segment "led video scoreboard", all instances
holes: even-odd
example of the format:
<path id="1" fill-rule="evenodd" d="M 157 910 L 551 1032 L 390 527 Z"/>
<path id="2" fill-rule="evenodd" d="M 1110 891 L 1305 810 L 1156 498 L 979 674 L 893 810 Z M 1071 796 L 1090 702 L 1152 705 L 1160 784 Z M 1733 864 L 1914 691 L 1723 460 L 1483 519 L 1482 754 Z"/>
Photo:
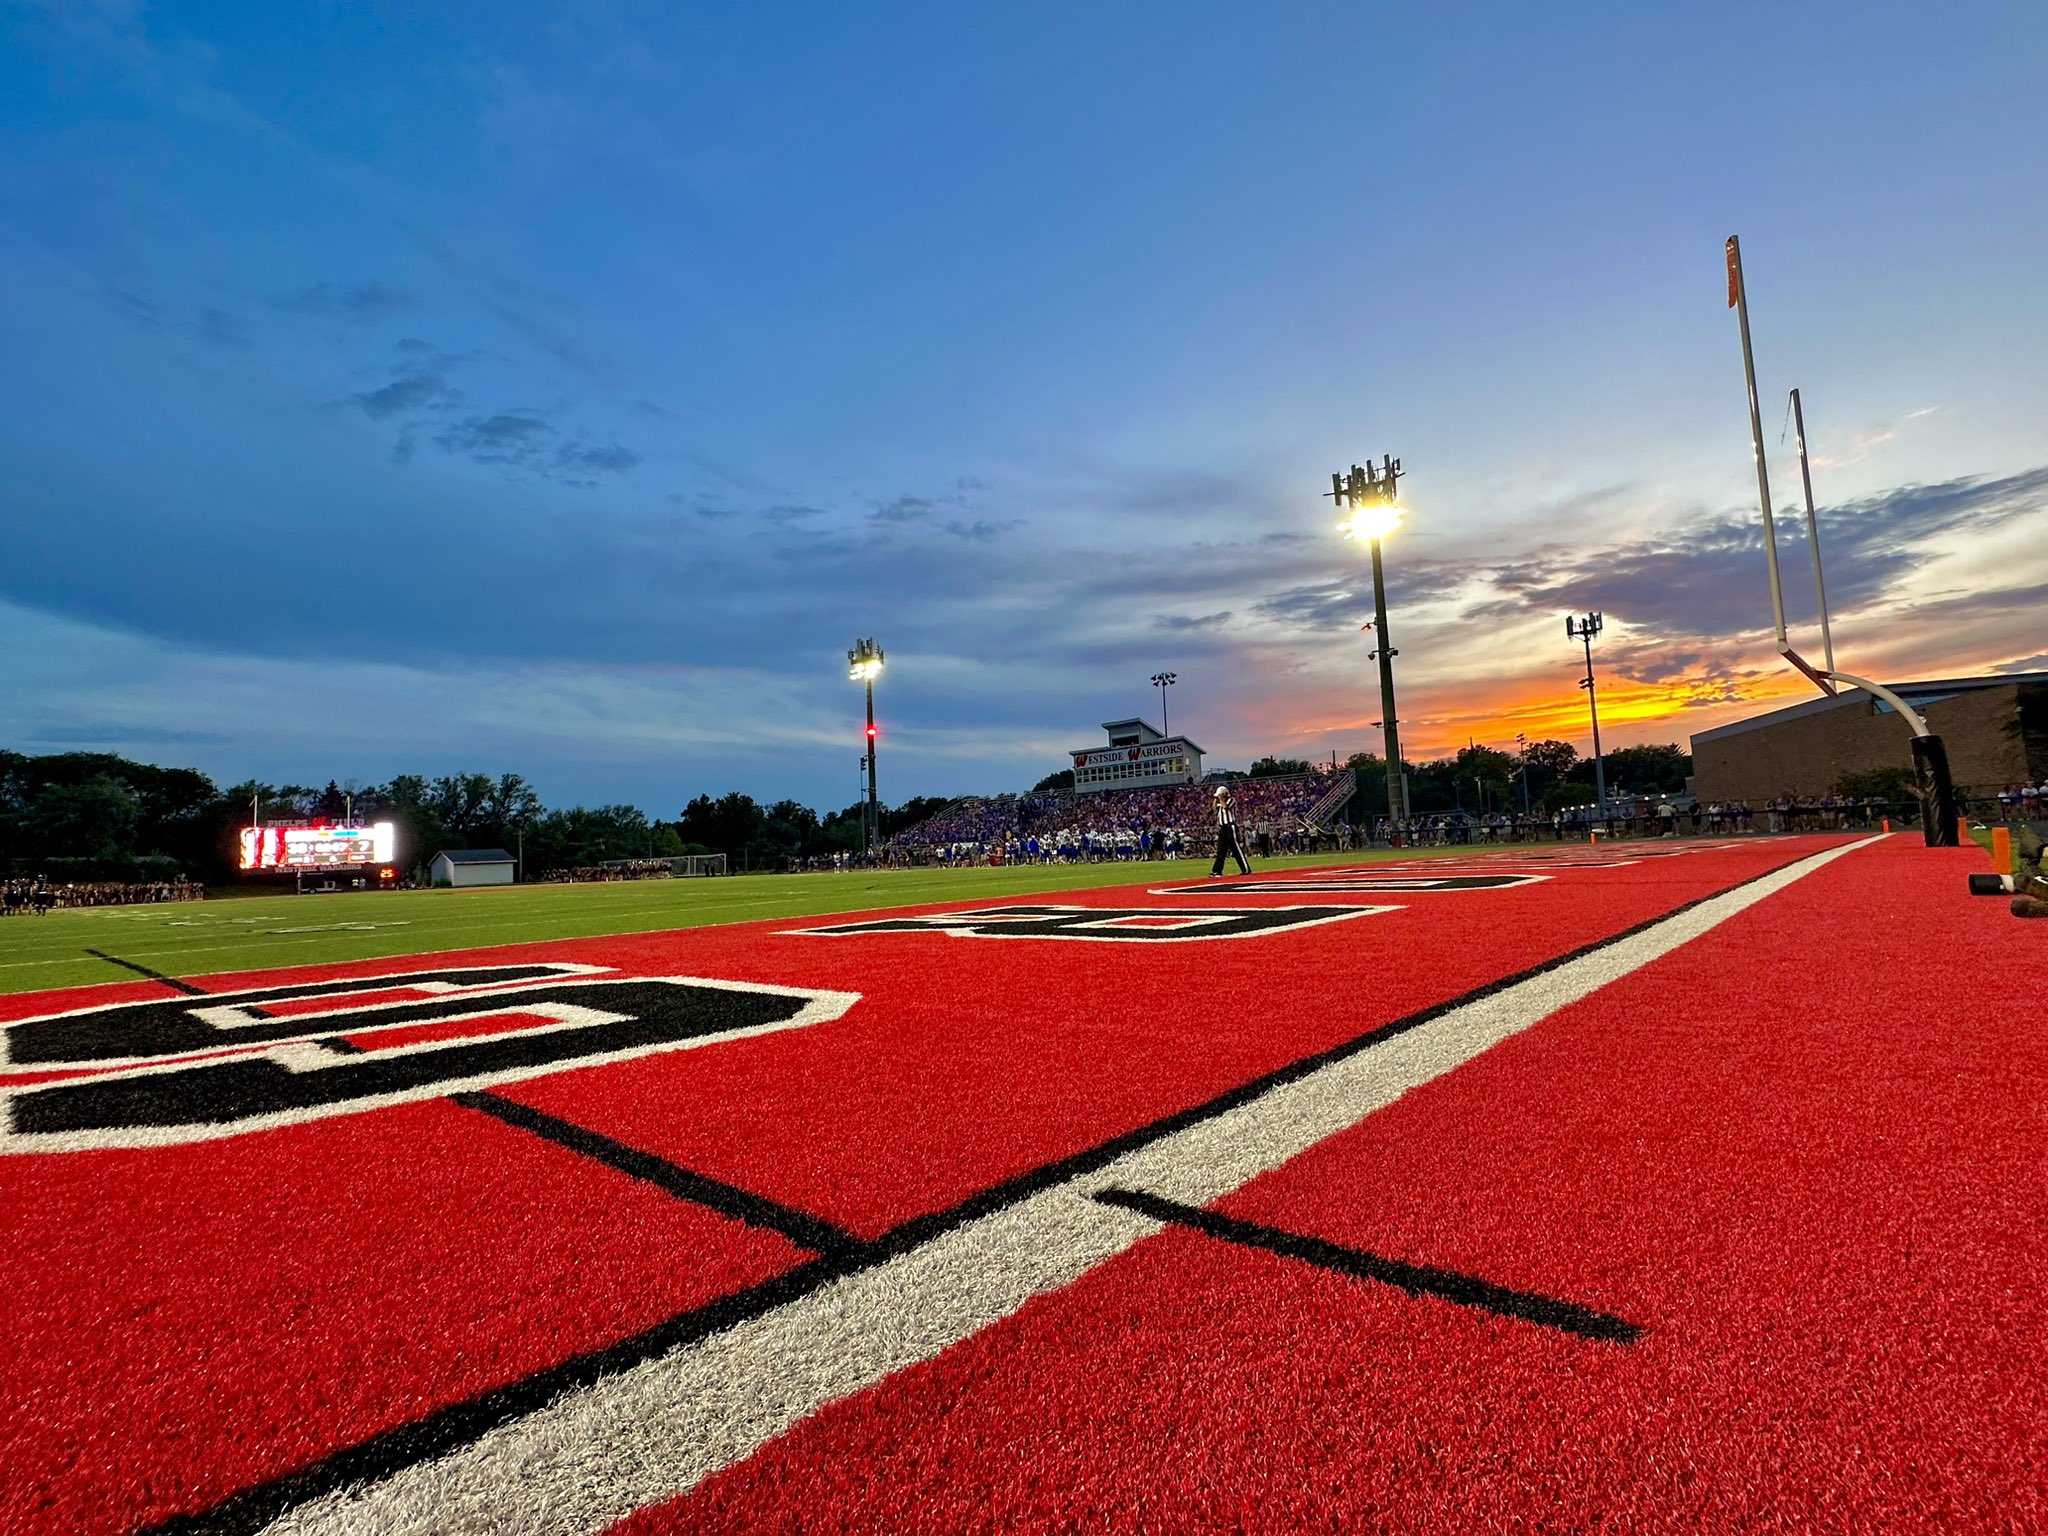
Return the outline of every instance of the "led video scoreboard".
<path id="1" fill-rule="evenodd" d="M 394 824 L 380 821 L 372 825 L 275 824 L 240 830 L 240 870 L 245 871 L 331 870 L 393 864 L 395 857 Z"/>

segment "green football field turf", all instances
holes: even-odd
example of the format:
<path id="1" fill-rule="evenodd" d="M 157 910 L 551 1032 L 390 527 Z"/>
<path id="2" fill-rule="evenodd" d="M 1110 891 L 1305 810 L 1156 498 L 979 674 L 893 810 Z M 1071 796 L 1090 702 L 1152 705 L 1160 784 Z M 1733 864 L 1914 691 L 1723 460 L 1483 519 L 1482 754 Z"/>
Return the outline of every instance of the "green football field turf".
<path id="1" fill-rule="evenodd" d="M 948 901 L 965 901 L 1089 887 L 1192 879 L 1207 873 L 1207 859 L 1125 863 L 760 876 L 527 886 L 467 891 L 356 892 L 336 895 L 255 897 L 19 915 L 0 922 L 0 994 L 132 979 L 137 974 L 103 955 L 176 976 L 319 964 L 554 939 L 580 938 Z M 1273 869 L 1394 857 L 1388 850 L 1275 858 L 1257 867 Z M 1401 850 L 1402 857 L 1473 849 Z"/>

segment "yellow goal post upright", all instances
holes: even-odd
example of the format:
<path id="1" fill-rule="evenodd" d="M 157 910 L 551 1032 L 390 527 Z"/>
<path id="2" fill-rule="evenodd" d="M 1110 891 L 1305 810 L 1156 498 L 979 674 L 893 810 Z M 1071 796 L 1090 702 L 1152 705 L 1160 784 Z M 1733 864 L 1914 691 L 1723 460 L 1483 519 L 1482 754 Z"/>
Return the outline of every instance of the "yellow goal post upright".
<path id="1" fill-rule="evenodd" d="M 1776 649 L 1780 655 L 1830 697 L 1838 694 L 1837 683 L 1862 691 L 1891 708 L 1910 727 L 1913 763 L 1919 783 L 1924 840 L 1927 846 L 1955 846 L 1959 841 L 1958 808 L 1945 746 L 1920 714 L 1889 687 L 1836 668 L 1826 599 L 1801 400 L 1795 389 L 1790 401 L 1798 422 L 1798 447 L 1805 498 L 1806 531 L 1813 568 L 1823 646 L 1823 666 L 1815 667 L 1789 642 L 1765 449 L 1739 237 L 1730 234 L 1725 245 L 1728 307 L 1737 311 L 1746 382 L 1753 454 L 1761 512 Z"/>

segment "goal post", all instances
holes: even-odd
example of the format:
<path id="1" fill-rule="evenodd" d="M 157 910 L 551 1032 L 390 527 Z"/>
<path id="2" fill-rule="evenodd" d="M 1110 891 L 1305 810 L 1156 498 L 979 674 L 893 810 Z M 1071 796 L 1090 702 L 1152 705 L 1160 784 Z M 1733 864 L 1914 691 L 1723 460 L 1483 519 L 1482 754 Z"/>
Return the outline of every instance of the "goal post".
<path id="1" fill-rule="evenodd" d="M 1792 407 L 1799 416 L 1798 448 L 1806 506 L 1806 524 L 1823 640 L 1824 665 L 1816 669 L 1789 641 L 1755 370 L 1739 238 L 1731 233 L 1725 244 L 1728 306 L 1737 312 L 1746 383 L 1754 462 L 1763 527 L 1769 589 L 1776 648 L 1781 657 L 1830 696 L 1837 695 L 1837 682 L 1860 690 L 1894 710 L 1911 730 L 1911 753 L 1920 792 L 1924 842 L 1929 846 L 1955 846 L 1960 842 L 1959 810 L 1945 746 L 1923 717 L 1892 689 L 1835 667 L 1832 634 L 1827 611 L 1803 413 L 1797 390 L 1792 393 Z"/>

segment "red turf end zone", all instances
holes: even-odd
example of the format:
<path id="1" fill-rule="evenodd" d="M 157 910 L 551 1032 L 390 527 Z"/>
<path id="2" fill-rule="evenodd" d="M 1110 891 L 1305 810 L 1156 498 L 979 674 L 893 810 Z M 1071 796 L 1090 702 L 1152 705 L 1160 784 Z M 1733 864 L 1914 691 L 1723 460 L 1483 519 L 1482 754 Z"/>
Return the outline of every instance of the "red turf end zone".
<path id="1" fill-rule="evenodd" d="M 227 1494 L 422 1413 L 780 1271 L 802 1257 L 785 1239 L 717 1216 L 473 1112 L 438 1102 L 188 1148 L 40 1157 L 27 1192 L 15 1178 L 0 1213 L 9 1307 L 1 1337 L 0 1530 L 80 1533 L 124 1529 L 174 1512 L 202 1510 Z"/>
<path id="2" fill-rule="evenodd" d="M 436 1100 L 183 1146 L 0 1157 L 0 1223 L 15 1304 L 0 1338 L 1 1530 L 112 1531 L 209 1508 L 375 1437 L 788 1271 L 812 1251 L 467 1107 Z M 1234 907 L 1369 902 L 1399 909 L 1252 939 L 1138 944 L 961 938 L 933 932 L 821 936 L 800 931 L 849 921 L 819 918 L 289 972 L 294 982 L 447 965 L 575 962 L 625 976 L 689 976 L 860 993 L 860 1001 L 827 1025 L 534 1078 L 495 1090 L 513 1105 L 872 1238 L 1393 1020 L 1600 940 L 1840 840 L 1802 838 L 1568 870 L 1538 884 L 1481 892 L 1227 898 Z M 147 983 L 0 1001 L 0 1021 L 164 993 Z M 1084 907 L 1213 911 L 1215 898 L 1148 895 L 1144 886 L 1032 900 Z M 432 1045 L 444 1030 L 344 1031 L 361 1051 Z M 209 978 L 218 992 L 283 978 Z"/>
<path id="3" fill-rule="evenodd" d="M 1592 1341 L 1174 1227 L 923 1365 L 833 1405 L 692 1493 L 625 1522 L 618 1536 L 710 1531 L 1043 1530 L 2015 1531 L 2048 1529 L 2048 1306 L 2044 1301 L 2048 1055 L 2037 1019 L 2012 1006 L 2017 979 L 2048 957 L 2023 926 L 1960 893 L 1971 853 L 1930 852 L 1900 838 L 1833 864 L 1700 939 L 1421 1089 L 1219 1203 L 1230 1218 L 1609 1310 L 1644 1329 L 1634 1345 Z"/>
<path id="4" fill-rule="evenodd" d="M 1399 904 L 1397 909 L 1329 927 L 1250 940 L 1143 945 L 988 940 L 913 933 L 780 939 L 778 934 L 835 920 L 759 926 L 612 943 L 621 966 L 675 965 L 683 942 L 692 972 L 861 992 L 864 1001 L 831 1029 L 781 1037 L 772 1050 L 712 1053 L 681 1075 L 657 1060 L 534 1081 L 510 1096 L 871 1236 L 1392 1020 L 1620 931 L 1841 839 L 1797 839 L 1577 871 L 1537 885 L 1478 893 L 1225 897 L 1230 905 Z M 1150 895 L 1142 885 L 1042 898 L 1080 907 L 1208 908 L 1217 898 Z"/>

